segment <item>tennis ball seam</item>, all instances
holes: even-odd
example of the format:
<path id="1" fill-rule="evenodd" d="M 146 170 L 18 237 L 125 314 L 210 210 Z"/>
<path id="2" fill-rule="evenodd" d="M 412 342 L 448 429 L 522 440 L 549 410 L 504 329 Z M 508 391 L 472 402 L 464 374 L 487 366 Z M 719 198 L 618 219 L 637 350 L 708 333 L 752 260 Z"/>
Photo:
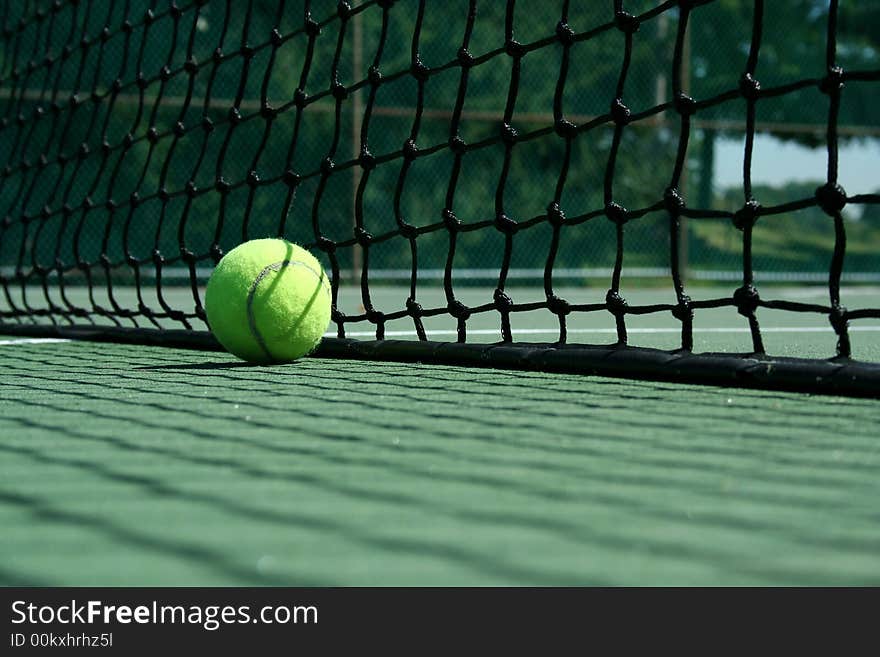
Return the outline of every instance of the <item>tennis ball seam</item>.
<path id="1" fill-rule="evenodd" d="M 269 273 L 278 271 L 283 268 L 300 265 L 313 274 L 326 294 L 330 293 L 326 286 L 326 279 L 323 272 L 319 273 L 307 263 L 299 260 L 285 260 L 268 265 L 261 270 L 252 283 L 249 290 L 246 305 L 248 323 L 250 331 L 264 355 L 270 360 L 276 360 L 265 341 L 256 324 L 256 319 L 253 308 L 254 301 L 257 289 L 260 283 Z"/>

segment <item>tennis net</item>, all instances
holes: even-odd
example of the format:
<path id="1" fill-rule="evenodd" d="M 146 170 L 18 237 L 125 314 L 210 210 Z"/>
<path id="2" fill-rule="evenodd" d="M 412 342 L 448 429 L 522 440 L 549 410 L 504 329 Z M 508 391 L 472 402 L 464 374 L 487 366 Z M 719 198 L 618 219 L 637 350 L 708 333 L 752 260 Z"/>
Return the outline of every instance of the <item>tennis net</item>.
<path id="1" fill-rule="evenodd" d="M 204 279 L 226 251 L 249 238 L 283 235 L 321 256 L 333 281 L 335 339 L 326 339 L 319 354 L 537 368 L 877 395 L 879 367 L 852 360 L 851 324 L 880 318 L 878 306 L 844 307 L 841 282 L 875 279 L 878 250 L 855 248 L 873 240 L 880 193 L 847 193 L 838 177 L 842 141 L 877 134 L 875 108 L 880 65 L 861 28 L 879 13 L 850 3 L 714 1 L 503 3 L 368 0 L 361 3 L 196 0 L 189 2 L 58 0 L 51 2 L 4 2 L 0 19 L 0 209 L 0 331 L 210 346 L 202 303 Z M 821 185 L 770 191 L 753 178 L 757 139 L 767 132 L 823 147 L 828 167 Z M 823 317 L 837 336 L 837 350 L 825 359 L 768 356 L 759 318 L 766 310 Z M 720 307 L 736 312 L 750 332 L 749 354 L 694 354 L 694 317 Z M 774 260 L 797 263 L 828 288 L 822 303 L 762 295 L 761 274 Z M 713 195 L 708 170 L 719 133 L 741 139 L 742 181 L 736 194 Z M 629 321 L 651 315 L 674 317 L 680 332 L 678 348 L 666 351 L 629 347 Z M 567 330 L 573 317 L 604 314 L 616 331 L 614 345 L 573 345 Z M 627 278 L 665 280 L 675 297 L 661 303 L 631 303 L 623 292 Z M 517 316 L 541 312 L 559 329 L 547 342 L 522 344 L 516 337 Z M 470 343 L 467 328 L 476 317 L 496 317 L 498 344 Z M 443 316 L 455 323 L 455 343 L 431 342 L 425 322 Z M 377 287 L 391 280 L 404 283 L 397 299 L 380 306 L 375 301 Z M 408 322 L 415 340 L 385 340 L 388 324 Z M 519 300 L 510 284 L 530 278 L 540 297 Z M 707 295 L 692 299 L 688 283 L 701 279 L 721 282 Z M 493 283 L 483 300 L 461 293 L 476 279 Z M 357 310 L 343 309 L 338 297 L 347 285 L 360 295 Z M 376 340 L 354 341 L 347 335 L 366 326 Z M 599 277 L 608 281 L 598 298 L 592 285 Z"/>

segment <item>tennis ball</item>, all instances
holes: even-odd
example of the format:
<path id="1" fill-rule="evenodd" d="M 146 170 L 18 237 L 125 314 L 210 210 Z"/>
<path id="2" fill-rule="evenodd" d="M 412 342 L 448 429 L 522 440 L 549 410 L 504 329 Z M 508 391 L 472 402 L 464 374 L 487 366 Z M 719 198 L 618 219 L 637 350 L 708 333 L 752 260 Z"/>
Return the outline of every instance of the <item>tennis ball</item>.
<path id="1" fill-rule="evenodd" d="M 331 315 L 331 293 L 329 281 L 319 261 L 304 248 L 281 239 L 258 239 L 243 243 L 230 251 L 220 260 L 209 279 L 205 295 L 205 308 L 210 329 L 223 347 L 243 360 L 263 364 L 292 361 L 309 353 L 317 346 L 328 327 Z"/>

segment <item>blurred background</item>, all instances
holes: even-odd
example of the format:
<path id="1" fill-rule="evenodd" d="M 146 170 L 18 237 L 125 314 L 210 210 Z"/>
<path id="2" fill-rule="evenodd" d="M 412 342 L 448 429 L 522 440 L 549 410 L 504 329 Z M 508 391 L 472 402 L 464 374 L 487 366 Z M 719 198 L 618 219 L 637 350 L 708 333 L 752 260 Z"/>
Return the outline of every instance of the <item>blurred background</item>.
<path id="1" fill-rule="evenodd" d="M 180 253 L 189 250 L 201 283 L 221 252 L 248 238 L 279 235 L 310 245 L 320 235 L 342 244 L 336 253 L 342 277 L 360 278 L 364 253 L 353 241 L 356 212 L 373 237 L 388 236 L 369 248 L 370 281 L 409 280 L 414 258 L 409 240 L 395 234 L 401 221 L 426 229 L 417 239 L 419 280 L 439 281 L 449 256 L 449 236 L 440 215 L 449 202 L 464 227 L 493 220 L 499 202 L 508 216 L 520 222 L 544 215 L 561 179 L 567 142 L 552 131 L 557 88 L 565 118 L 580 127 L 608 113 L 624 64 L 625 34 L 614 27 L 614 2 L 478 2 L 467 49 L 474 58 L 460 110 L 459 134 L 470 146 L 452 186 L 454 155 L 448 145 L 463 78 L 457 57 L 467 31 L 470 2 L 400 0 L 384 10 L 377 2 L 353 3 L 354 14 L 341 21 L 336 2 L 271 1 L 182 3 L 180 10 L 157 0 L 63 3 L 28 1 L 4 3 L 0 63 L 0 215 L 0 264 L 6 277 L 46 267 L 76 278 L 85 266 L 123 282 L 154 275 L 159 253 L 165 284 L 187 283 L 192 273 Z M 829 100 L 817 83 L 826 74 L 829 1 L 777 0 L 763 3 L 762 38 L 755 75 L 763 88 L 781 91 L 757 103 L 752 181 L 754 198 L 766 207 L 810 198 L 828 179 Z M 680 190 L 691 209 L 734 212 L 744 205 L 745 100 L 737 92 L 754 35 L 755 1 L 719 0 L 693 9 L 681 52 L 681 85 L 701 106 L 693 118 Z M 624 129 L 612 173 L 613 200 L 634 212 L 657 205 L 669 185 L 681 135 L 681 119 L 674 109 L 657 109 L 673 100 L 674 51 L 681 17 L 674 3 L 623 1 L 624 10 L 640 18 L 621 97 L 636 119 Z M 880 113 L 876 112 L 880 46 L 880 4 L 843 1 L 837 15 L 835 64 L 863 76 L 846 82 L 838 115 L 839 182 L 849 196 L 880 193 Z M 818 207 L 813 205 L 759 220 L 754 231 L 754 267 L 759 281 L 826 281 L 835 238 L 833 223 Z M 603 187 L 615 126 L 604 120 L 574 137 L 559 204 L 570 219 L 603 209 Z M 683 225 L 682 264 L 687 280 L 737 280 L 742 274 L 742 234 L 728 218 L 698 217 Z M 617 247 L 616 225 L 601 217 L 562 228 L 553 279 L 606 285 Z M 623 275 L 669 281 L 669 216 L 659 209 L 626 224 Z M 844 281 L 880 281 L 880 211 L 876 204 L 854 203 L 843 210 L 848 237 Z M 505 236 L 490 226 L 460 233 L 452 261 L 457 283 L 497 280 Z M 525 284 L 541 282 L 552 237 L 550 222 L 538 221 L 514 235 L 510 276 Z M 498 191 L 506 151 L 498 136 L 513 77 L 513 58 L 504 53 L 506 22 L 525 47 L 511 121 L 520 138 L 511 151 L 508 177 Z M 566 4 L 574 40 L 566 72 L 562 71 L 563 48 L 555 35 Z M 403 173 L 402 147 L 413 134 L 421 155 Z M 414 55 L 430 70 L 422 89 L 410 70 Z M 365 147 L 378 163 L 368 174 L 354 162 Z M 372 99 L 367 76 L 373 65 L 385 77 Z M 259 113 L 264 102 L 279 111 L 270 125 Z M 337 101 L 330 91 L 335 78 L 348 91 Z M 307 14 L 321 26 L 319 35 L 304 29 Z M 295 93 L 301 86 L 308 98 L 298 112 Z M 329 157 L 336 168 L 322 177 L 322 162 Z M 228 194 L 215 191 L 218 178 L 230 183 Z"/>

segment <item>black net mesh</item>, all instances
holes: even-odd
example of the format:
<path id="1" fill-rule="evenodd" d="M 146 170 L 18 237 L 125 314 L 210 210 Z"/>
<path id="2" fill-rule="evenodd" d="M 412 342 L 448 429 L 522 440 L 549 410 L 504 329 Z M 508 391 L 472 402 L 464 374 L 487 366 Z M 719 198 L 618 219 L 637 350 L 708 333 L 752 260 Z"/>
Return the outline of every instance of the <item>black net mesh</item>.
<path id="1" fill-rule="evenodd" d="M 680 351 L 692 350 L 694 316 L 704 309 L 730 308 L 746 319 L 754 356 L 765 352 L 758 314 L 763 309 L 826 316 L 838 338 L 837 359 L 851 356 L 849 328 L 853 321 L 880 317 L 880 307 L 845 308 L 840 300 L 846 265 L 864 275 L 877 274 L 877 249 L 847 249 L 847 234 L 869 241 L 880 193 L 847 193 L 837 178 L 840 141 L 877 133 L 876 96 L 880 72 L 873 26 L 880 23 L 871 3 L 679 1 L 445 2 L 370 0 L 361 3 L 284 1 L 5 1 L 0 18 L 0 215 L 0 329 L 105 325 L 171 333 L 169 329 L 204 330 L 203 283 L 224 252 L 246 239 L 275 235 L 302 243 L 323 259 L 333 279 L 334 321 L 340 339 L 354 326 L 369 327 L 381 341 L 389 322 L 404 320 L 423 342 L 427 318 L 451 317 L 459 342 L 467 342 L 469 322 L 477 316 L 496 316 L 499 340 L 516 341 L 516 315 L 539 310 L 559 325 L 554 345 L 567 343 L 570 318 L 587 313 L 610 313 L 620 347 L 628 343 L 627 325 L 632 316 L 671 315 L 680 325 Z M 820 184 L 768 195 L 752 178 L 756 134 L 774 132 L 826 150 L 828 167 Z M 807 242 L 816 245 L 808 266 L 828 287 L 824 304 L 762 296 L 755 270 L 799 257 Z M 713 136 L 727 132 L 742 140 L 740 188 L 713 195 L 704 164 L 712 158 Z M 621 287 L 628 273 L 667 275 L 675 295 L 666 303 L 628 304 Z M 738 282 L 716 294 L 691 300 L 686 285 L 689 266 L 728 267 L 734 262 Z M 560 280 L 582 282 L 585 270 L 601 270 L 608 281 L 599 299 L 561 294 Z M 479 303 L 464 301 L 460 292 L 474 270 L 495 288 Z M 374 303 L 375 284 L 391 278 L 408 288 L 391 305 Z M 532 275 L 540 297 L 523 301 L 510 294 L 510 281 Z M 346 283 L 358 287 L 360 309 L 345 312 L 336 301 Z M 442 290 L 441 303 L 424 302 L 429 286 Z M 807 227 L 822 239 L 797 242 Z"/>

